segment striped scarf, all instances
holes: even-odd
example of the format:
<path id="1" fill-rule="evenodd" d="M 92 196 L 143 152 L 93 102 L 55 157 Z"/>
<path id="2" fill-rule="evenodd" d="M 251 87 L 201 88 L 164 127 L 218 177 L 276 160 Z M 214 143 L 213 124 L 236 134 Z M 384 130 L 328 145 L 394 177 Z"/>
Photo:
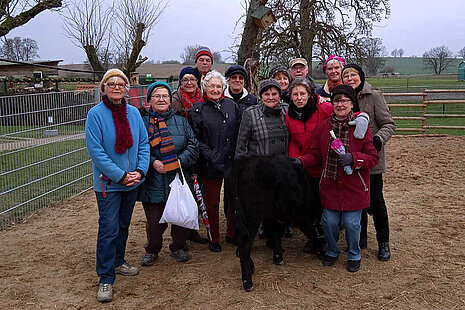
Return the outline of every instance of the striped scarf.
<path id="1" fill-rule="evenodd" d="M 161 159 L 164 165 L 164 169 L 166 172 L 174 170 L 180 168 L 177 155 L 175 150 L 175 146 L 170 133 L 162 116 L 161 115 L 150 110 L 149 131 L 149 142 L 152 148 L 160 145 Z"/>
<path id="2" fill-rule="evenodd" d="M 342 142 L 347 153 L 349 146 L 349 127 L 348 122 L 355 118 L 352 111 L 351 111 L 345 119 L 341 121 L 336 119 L 336 117 L 334 113 L 331 114 L 329 121 L 332 129 L 334 133 Z M 328 179 L 337 180 L 338 166 L 337 160 L 339 155 L 331 148 L 331 143 L 332 141 L 330 137 L 329 142 L 325 168 L 323 172 L 323 177 L 330 178 Z"/>

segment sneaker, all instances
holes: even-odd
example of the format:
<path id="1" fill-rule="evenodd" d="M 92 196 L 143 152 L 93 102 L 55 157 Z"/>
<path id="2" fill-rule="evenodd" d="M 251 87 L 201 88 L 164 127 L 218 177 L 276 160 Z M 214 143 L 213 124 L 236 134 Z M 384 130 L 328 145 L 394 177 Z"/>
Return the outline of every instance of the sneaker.
<path id="1" fill-rule="evenodd" d="M 176 259 L 176 261 L 180 262 L 184 262 L 188 261 L 189 257 L 187 253 L 182 249 L 180 249 L 176 251 L 170 251 L 170 256 Z"/>
<path id="2" fill-rule="evenodd" d="M 329 267 L 333 266 L 337 260 L 338 258 L 339 257 L 334 257 L 327 255 L 325 255 L 323 259 L 323 265 Z"/>
<path id="3" fill-rule="evenodd" d="M 154 261 L 158 259 L 158 254 L 149 253 L 145 253 L 142 259 L 141 260 L 141 266 L 149 266 L 153 265 Z"/>
<path id="4" fill-rule="evenodd" d="M 116 267 L 115 266 L 115 270 L 116 274 L 120 274 L 124 276 L 134 276 L 138 274 L 138 268 L 131 266 L 126 262 L 121 265 Z"/>
<path id="5" fill-rule="evenodd" d="M 379 243 L 378 258 L 378 260 L 383 261 L 387 261 L 389 260 L 391 256 L 390 251 L 389 242 L 385 242 L 383 243 Z"/>
<path id="6" fill-rule="evenodd" d="M 281 253 L 278 254 L 273 251 L 272 254 L 272 256 L 273 264 L 277 265 L 281 265 L 284 264 L 283 258 L 283 254 Z"/>
<path id="7" fill-rule="evenodd" d="M 112 301 L 113 296 L 112 289 L 112 285 L 107 283 L 99 283 L 99 287 L 97 295 L 97 301 L 100 302 L 108 302 Z"/>
<path id="8" fill-rule="evenodd" d="M 348 260 L 347 263 L 347 271 L 352 272 L 357 272 L 360 268 L 360 260 Z"/>
<path id="9" fill-rule="evenodd" d="M 198 231 L 191 231 L 193 232 L 189 235 L 188 240 L 192 241 L 193 242 L 201 244 L 205 244 L 209 241 L 207 237 L 200 235 Z"/>
<path id="10" fill-rule="evenodd" d="M 285 227 L 284 234 L 286 238 L 292 238 L 294 233 L 293 227 L 292 224 L 290 224 Z"/>
<path id="11" fill-rule="evenodd" d="M 213 242 L 208 245 L 209 250 L 213 252 L 221 252 L 222 250 L 221 246 L 219 242 Z"/>

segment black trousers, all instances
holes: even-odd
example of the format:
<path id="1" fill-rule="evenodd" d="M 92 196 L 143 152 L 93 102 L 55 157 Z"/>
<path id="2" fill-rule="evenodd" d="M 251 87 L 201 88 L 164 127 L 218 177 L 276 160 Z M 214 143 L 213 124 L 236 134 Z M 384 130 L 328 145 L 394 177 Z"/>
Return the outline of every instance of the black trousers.
<path id="1" fill-rule="evenodd" d="M 389 242 L 389 227 L 387 210 L 385 202 L 383 195 L 383 184 L 382 173 L 378 174 L 370 175 L 370 206 L 369 211 L 373 217 L 374 226 L 376 231 L 376 236 L 378 243 Z M 367 209 L 364 209 L 362 213 L 361 220 L 361 228 L 360 239 L 367 239 L 367 224 L 368 222 Z"/>

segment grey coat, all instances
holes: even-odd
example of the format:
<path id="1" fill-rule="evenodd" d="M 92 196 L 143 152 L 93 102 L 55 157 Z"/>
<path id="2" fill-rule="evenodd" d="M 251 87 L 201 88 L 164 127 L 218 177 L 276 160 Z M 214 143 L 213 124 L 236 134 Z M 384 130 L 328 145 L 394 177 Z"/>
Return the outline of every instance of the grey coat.
<path id="1" fill-rule="evenodd" d="M 288 147 L 288 131 L 285 125 L 285 117 L 288 107 L 286 103 L 280 103 L 278 108 L 274 109 L 267 107 L 261 102 L 248 108 L 243 112 L 241 124 L 239 130 L 235 156 L 239 157 L 247 155 L 287 155 Z"/>
<path id="2" fill-rule="evenodd" d="M 385 100 L 381 92 L 365 81 L 363 89 L 359 93 L 357 98 L 360 109 L 360 111 L 366 112 L 370 118 L 370 128 L 373 136 L 379 136 L 383 144 L 381 151 L 379 153 L 380 158 L 378 164 L 370 170 L 370 174 L 377 174 L 386 172 L 386 162 L 384 146 L 393 134 L 396 126 Z"/>

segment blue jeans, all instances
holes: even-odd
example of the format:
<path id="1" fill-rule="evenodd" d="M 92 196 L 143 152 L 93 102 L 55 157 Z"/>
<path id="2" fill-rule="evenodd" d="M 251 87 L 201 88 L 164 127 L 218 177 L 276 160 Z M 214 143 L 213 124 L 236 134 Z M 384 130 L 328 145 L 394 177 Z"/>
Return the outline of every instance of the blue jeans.
<path id="1" fill-rule="evenodd" d="M 349 260 L 359 260 L 361 259 L 359 243 L 360 237 L 360 228 L 361 230 L 360 222 L 362 210 L 354 211 L 339 211 L 324 209 L 322 216 L 322 224 L 327 244 L 327 250 L 326 255 L 333 257 L 338 257 L 340 252 L 338 247 L 338 243 L 340 231 L 340 225 L 345 229 L 345 235 L 347 246 Z"/>
<path id="2" fill-rule="evenodd" d="M 99 225 L 97 241 L 97 249 L 96 253 L 97 259 L 96 269 L 97 273 L 100 278 L 100 283 L 104 283 L 113 284 L 116 277 L 114 268 L 125 263 L 124 257 L 129 227 L 132 216 L 134 206 L 137 196 L 138 188 L 128 191 L 106 192 L 106 199 L 101 192 L 95 192 L 96 194 L 99 212 Z"/>

